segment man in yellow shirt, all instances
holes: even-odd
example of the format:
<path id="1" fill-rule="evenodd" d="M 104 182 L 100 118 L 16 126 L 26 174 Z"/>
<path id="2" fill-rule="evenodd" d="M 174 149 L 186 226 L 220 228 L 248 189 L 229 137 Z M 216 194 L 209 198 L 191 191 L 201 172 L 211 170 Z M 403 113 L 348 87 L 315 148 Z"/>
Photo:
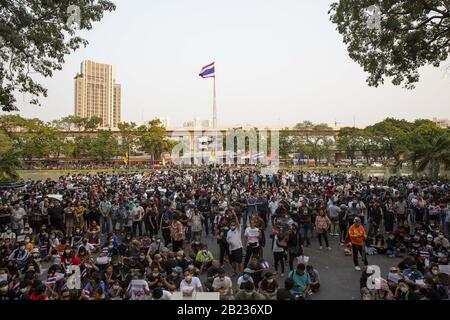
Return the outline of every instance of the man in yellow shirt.
<path id="1" fill-rule="evenodd" d="M 368 265 L 367 259 L 364 248 L 365 244 L 365 240 L 367 239 L 367 234 L 363 226 L 359 217 L 354 218 L 354 224 L 351 225 L 349 229 L 349 234 L 350 240 L 352 244 L 352 249 L 354 265 L 356 270 L 360 271 L 362 269 L 359 267 L 358 256 L 358 251 L 362 258 L 364 265 Z"/>

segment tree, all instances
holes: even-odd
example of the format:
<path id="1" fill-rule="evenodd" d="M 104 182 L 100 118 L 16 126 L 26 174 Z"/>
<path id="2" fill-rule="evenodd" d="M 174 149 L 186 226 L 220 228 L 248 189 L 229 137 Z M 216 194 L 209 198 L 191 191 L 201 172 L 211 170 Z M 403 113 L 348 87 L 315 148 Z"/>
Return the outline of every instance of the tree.
<path id="1" fill-rule="evenodd" d="M 345 151 L 347 156 L 351 159 L 351 165 L 353 165 L 355 160 L 357 151 L 361 150 L 361 146 L 360 144 L 361 140 L 360 138 L 362 135 L 361 129 L 352 127 L 345 127 L 340 129 L 339 136 L 337 144 L 339 149 Z"/>
<path id="2" fill-rule="evenodd" d="M 29 103 L 34 104 L 39 104 L 38 97 L 47 95 L 47 90 L 30 76 L 32 72 L 44 77 L 52 77 L 54 70 L 61 70 L 65 60 L 65 56 L 78 49 L 82 46 L 87 46 L 88 42 L 84 39 L 75 35 L 75 28 L 82 30 L 92 30 L 92 22 L 99 21 L 103 18 L 104 12 L 115 10 L 115 6 L 112 2 L 104 0 L 18 0 L 2 0 L 0 15 L 0 70 L 0 106 L 5 111 L 18 110 L 13 92 L 29 93 L 34 97 Z M 79 6 L 80 10 L 80 26 L 68 22 L 73 13 L 68 10 L 71 5 Z"/>
<path id="3" fill-rule="evenodd" d="M 18 157 L 15 150 L 12 148 L 13 144 L 11 140 L 6 133 L 0 130 L 0 182 L 10 182 L 19 179 L 19 175 L 17 174 L 16 169 L 20 164 L 20 161 L 18 161 Z"/>
<path id="4" fill-rule="evenodd" d="M 104 161 L 109 160 L 117 155 L 118 148 L 118 144 L 116 139 L 113 134 L 110 130 L 99 130 L 95 138 L 91 141 L 90 150 L 90 155 L 91 155 L 99 159 Z"/>
<path id="5" fill-rule="evenodd" d="M 407 149 L 407 135 L 413 130 L 413 124 L 405 120 L 399 120 L 391 118 L 388 118 L 384 120 L 366 128 L 365 130 L 371 130 L 372 139 L 376 146 L 374 156 L 388 159 L 393 157 L 397 163 L 400 159 L 400 157 Z"/>
<path id="6" fill-rule="evenodd" d="M 314 160 L 317 166 L 322 158 L 326 158 L 328 162 L 330 159 L 330 154 L 333 143 L 329 137 L 327 137 L 325 131 L 329 131 L 333 129 L 326 124 L 319 124 L 315 125 L 309 121 L 304 121 L 296 125 L 295 129 L 307 130 L 304 134 L 303 133 L 305 142 L 300 144 L 302 146 L 301 148 L 304 154 L 311 156 Z"/>
<path id="7" fill-rule="evenodd" d="M 135 149 L 137 141 L 137 137 L 139 136 L 139 132 L 137 130 L 137 125 L 133 122 L 130 123 L 124 122 L 120 123 L 119 123 L 118 127 L 120 132 L 121 141 L 120 148 L 120 154 L 124 155 L 131 152 Z"/>
<path id="8" fill-rule="evenodd" d="M 140 135 L 138 139 L 139 144 L 141 149 L 145 152 L 150 154 L 153 161 L 159 158 L 162 152 L 170 151 L 174 147 L 175 143 L 166 138 L 165 134 L 166 130 L 161 124 L 161 121 L 157 119 L 149 121 L 148 126 L 142 125 L 137 130 Z"/>
<path id="9" fill-rule="evenodd" d="M 338 32 L 343 36 L 343 41 L 347 46 L 350 58 L 360 64 L 369 75 L 367 79 L 369 86 L 377 87 L 384 82 L 385 78 L 392 78 L 393 85 L 402 85 L 409 89 L 414 88 L 414 84 L 419 81 L 419 68 L 426 65 L 432 65 L 437 67 L 448 58 L 450 50 L 450 6 L 448 0 L 419 0 L 415 1 L 407 0 L 341 0 L 332 4 L 330 11 L 330 19 L 337 27 Z M 366 10 L 373 5 L 377 5 L 380 10 L 380 28 L 369 28 L 368 23 L 369 16 Z"/>
<path id="10" fill-rule="evenodd" d="M 418 171 L 424 171 L 427 167 L 429 170 L 430 176 L 436 179 L 438 178 L 440 170 L 440 165 L 443 164 L 446 168 L 450 168 L 450 133 L 447 131 L 441 135 L 433 137 L 431 143 L 426 145 L 423 151 L 423 153 L 419 160 Z"/>

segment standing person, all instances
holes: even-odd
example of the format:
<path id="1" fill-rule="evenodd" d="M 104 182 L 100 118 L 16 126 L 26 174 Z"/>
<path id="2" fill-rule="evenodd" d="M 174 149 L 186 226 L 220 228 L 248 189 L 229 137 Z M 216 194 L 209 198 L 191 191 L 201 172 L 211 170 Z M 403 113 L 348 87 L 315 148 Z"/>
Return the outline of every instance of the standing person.
<path id="1" fill-rule="evenodd" d="M 203 226 L 203 222 L 204 218 L 202 214 L 197 210 L 195 208 L 195 210 L 192 216 L 191 223 L 192 223 L 191 228 L 193 238 L 200 237 L 201 237 Z"/>
<path id="2" fill-rule="evenodd" d="M 104 233 L 108 233 L 112 232 L 111 210 L 112 204 L 111 206 L 111 202 L 107 199 L 104 198 L 100 201 L 99 208 L 101 215 L 100 220 L 100 224 L 101 232 Z"/>
<path id="3" fill-rule="evenodd" d="M 402 223 L 406 220 L 407 216 L 407 211 L 408 209 L 407 202 L 404 198 L 400 198 L 395 202 L 394 207 L 394 211 L 397 222 L 397 224 Z"/>
<path id="4" fill-rule="evenodd" d="M 281 270 L 281 276 L 284 277 L 285 267 L 285 257 L 287 245 L 288 237 L 289 239 L 289 236 L 288 232 L 284 238 L 280 238 L 280 232 L 278 231 L 279 232 L 275 232 L 270 236 L 273 240 L 272 245 L 272 249 L 274 260 L 275 275 L 276 274 L 278 274 L 278 264 L 280 264 Z"/>
<path id="5" fill-rule="evenodd" d="M 185 228 L 183 224 L 179 221 L 179 217 L 178 216 L 174 216 L 170 225 L 170 233 L 172 244 L 172 251 L 175 252 L 179 251 L 179 250 L 184 248 L 185 232 Z"/>
<path id="6" fill-rule="evenodd" d="M 299 231 L 297 230 L 297 226 L 295 223 L 290 226 L 288 231 L 287 246 L 288 257 L 289 261 L 289 267 L 291 272 L 294 268 L 294 259 L 300 256 L 303 255 L 303 245 L 301 235 Z"/>
<path id="7" fill-rule="evenodd" d="M 324 239 L 325 243 L 328 250 L 331 250 L 331 247 L 330 247 L 328 242 L 327 231 L 330 227 L 331 223 L 330 219 L 327 217 L 323 208 L 319 208 L 319 214 L 316 218 L 315 223 L 316 232 L 318 236 L 319 244 L 320 245 L 319 249 L 322 249 L 322 236 Z"/>
<path id="8" fill-rule="evenodd" d="M 133 234 L 136 235 L 138 234 L 139 238 L 143 236 L 143 226 L 142 226 L 144 214 L 145 214 L 143 207 L 141 206 L 139 202 L 136 202 L 136 203 L 132 210 L 131 211 L 131 215 L 133 220 L 132 227 Z"/>
<path id="9" fill-rule="evenodd" d="M 256 225 L 254 219 L 251 219 L 250 226 L 246 228 L 244 235 L 247 244 L 246 249 L 246 254 L 244 264 L 245 268 L 247 266 L 249 262 L 251 257 L 254 255 L 258 255 L 260 251 L 259 238 L 260 240 L 260 230 Z"/>
<path id="10" fill-rule="evenodd" d="M 235 276 L 239 273 L 241 274 L 243 271 L 243 266 L 242 262 L 243 258 L 243 248 L 241 234 L 241 228 L 238 217 L 233 211 L 233 219 L 230 223 L 230 229 L 227 233 L 226 240 L 229 246 L 230 257 L 230 261 L 234 272 L 233 276 Z"/>
<path id="11" fill-rule="evenodd" d="M 312 227 L 313 227 L 311 211 L 305 201 L 302 201 L 302 205 L 299 210 L 301 228 L 303 231 L 303 235 L 302 235 L 306 242 L 306 246 L 309 247 L 312 233 Z"/>
<path id="12" fill-rule="evenodd" d="M 72 235 L 77 219 L 77 215 L 76 217 L 75 211 L 70 201 L 68 201 L 64 210 L 64 217 L 63 221 L 65 226 L 65 231 L 66 237 L 72 237 Z"/>
<path id="13" fill-rule="evenodd" d="M 340 207 L 341 210 L 339 214 L 339 237 L 340 245 L 344 245 L 345 242 L 348 238 L 348 207 L 344 204 L 343 203 Z"/>
<path id="14" fill-rule="evenodd" d="M 384 215 L 384 219 L 385 229 L 386 233 L 390 233 L 393 231 L 395 218 L 394 217 L 394 204 L 392 200 L 393 199 L 388 199 L 388 200 L 385 206 Z"/>
<path id="15" fill-rule="evenodd" d="M 20 234 L 24 227 L 24 220 L 26 217 L 26 212 L 24 208 L 20 206 L 21 205 L 17 202 L 11 210 L 11 217 L 12 229 L 14 233 L 19 234 Z"/>
<path id="16" fill-rule="evenodd" d="M 327 208 L 331 222 L 331 226 L 332 226 L 331 230 L 330 235 L 335 236 L 339 235 L 338 229 L 339 223 L 339 216 L 341 212 L 341 209 L 333 201 L 333 204 Z"/>
<path id="17" fill-rule="evenodd" d="M 349 229 L 349 237 L 352 244 L 353 261 L 356 270 L 360 271 L 362 269 L 359 267 L 358 256 L 358 251 L 362 258 L 364 265 L 368 265 L 367 259 L 364 248 L 365 242 L 367 238 L 367 234 L 361 222 L 360 218 L 356 217 L 354 220 L 354 224 L 351 225 Z"/>

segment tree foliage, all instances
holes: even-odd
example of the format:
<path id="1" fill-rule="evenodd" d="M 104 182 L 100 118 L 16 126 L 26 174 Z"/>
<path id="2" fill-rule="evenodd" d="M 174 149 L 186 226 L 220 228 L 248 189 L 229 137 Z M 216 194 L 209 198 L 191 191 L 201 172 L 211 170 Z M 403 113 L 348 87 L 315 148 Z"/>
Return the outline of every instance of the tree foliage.
<path id="1" fill-rule="evenodd" d="M 392 78 L 393 85 L 402 85 L 407 88 L 412 89 L 419 80 L 419 68 L 426 65 L 432 65 L 437 67 L 448 58 L 450 50 L 450 2 L 446 0 L 341 0 L 332 4 L 329 12 L 331 21 L 336 25 L 339 33 L 343 36 L 343 40 L 347 47 L 350 58 L 357 62 L 369 75 L 367 79 L 368 85 L 377 87 L 384 82 L 386 78 Z M 380 9 L 380 28 L 369 28 L 367 21 L 370 17 L 367 9 L 373 5 L 377 5 Z"/>
<path id="2" fill-rule="evenodd" d="M 92 30 L 93 23 L 102 19 L 105 12 L 115 10 L 115 6 L 111 1 L 102 0 L 2 0 L 0 14 L 0 107 L 5 111 L 17 110 L 17 102 L 14 96 L 15 92 L 32 94 L 31 104 L 39 104 L 38 96 L 47 96 L 47 89 L 32 77 L 32 73 L 44 77 L 51 77 L 56 70 L 61 70 L 65 60 L 65 56 L 89 43 L 86 40 L 76 35 L 77 28 L 81 30 Z M 68 10 L 71 5 L 76 5 L 81 9 L 80 25 L 67 23 L 72 13 Z"/>

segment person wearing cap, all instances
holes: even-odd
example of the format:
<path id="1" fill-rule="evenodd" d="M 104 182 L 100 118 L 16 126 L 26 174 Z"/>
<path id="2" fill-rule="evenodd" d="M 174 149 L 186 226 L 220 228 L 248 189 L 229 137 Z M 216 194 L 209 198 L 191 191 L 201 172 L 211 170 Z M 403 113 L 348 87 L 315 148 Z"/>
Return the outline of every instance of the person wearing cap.
<path id="1" fill-rule="evenodd" d="M 254 281 L 252 277 L 252 269 L 248 268 L 245 268 L 243 272 L 243 275 L 238 278 L 237 282 L 237 286 L 240 291 L 241 288 L 242 290 L 245 283 L 250 282 L 254 283 Z"/>
<path id="2" fill-rule="evenodd" d="M 358 216 L 354 220 L 354 224 L 351 225 L 349 229 L 349 236 L 352 246 L 353 261 L 356 270 L 360 271 L 361 269 L 358 262 L 358 253 L 361 255 L 364 265 L 368 265 L 367 259 L 366 255 L 364 251 L 365 240 L 367 239 L 367 234 L 364 227 L 361 222 L 361 220 Z"/>
<path id="3" fill-rule="evenodd" d="M 175 266 L 177 267 L 174 267 L 169 275 L 163 279 L 162 284 L 163 282 L 164 287 L 170 291 L 175 291 L 179 289 L 180 288 L 180 284 L 183 279 L 182 277 L 183 271 L 183 269 L 179 266 Z"/>
<path id="4" fill-rule="evenodd" d="M 230 278 L 231 277 L 226 276 L 223 268 L 219 268 L 218 275 L 214 280 L 212 284 L 213 290 L 216 292 L 220 292 L 221 299 L 232 294 L 232 282 Z"/>

